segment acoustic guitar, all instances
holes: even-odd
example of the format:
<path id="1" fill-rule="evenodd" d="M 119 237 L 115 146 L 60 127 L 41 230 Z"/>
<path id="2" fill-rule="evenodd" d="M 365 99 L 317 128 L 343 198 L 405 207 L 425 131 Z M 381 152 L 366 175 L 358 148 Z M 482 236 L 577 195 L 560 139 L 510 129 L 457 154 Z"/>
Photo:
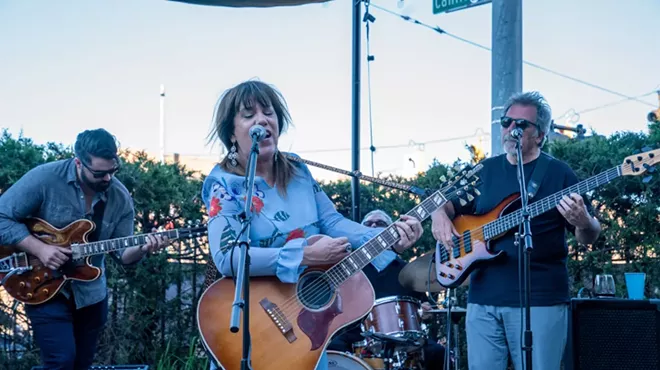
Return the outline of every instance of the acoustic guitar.
<path id="1" fill-rule="evenodd" d="M 166 236 L 170 240 L 200 237 L 207 233 L 206 226 L 197 225 L 192 227 L 131 236 L 88 243 L 88 237 L 95 228 L 95 224 L 91 221 L 86 219 L 76 220 L 60 230 L 40 218 L 28 218 L 25 223 L 31 234 L 45 243 L 71 249 L 72 254 L 68 261 L 56 271 L 47 268 L 37 257 L 10 246 L 0 246 L 0 277 L 3 281 L 4 288 L 13 298 L 26 304 L 37 305 L 46 302 L 55 296 L 67 281 L 71 280 L 84 281 L 93 281 L 99 278 L 102 272 L 100 268 L 91 264 L 91 257 L 97 255 L 146 244 L 148 235 L 157 235 Z"/>
<path id="2" fill-rule="evenodd" d="M 461 215 L 454 218 L 453 225 L 461 236 L 453 238 L 454 246 L 450 254 L 445 248 L 439 248 L 440 252 L 436 257 L 438 283 L 447 288 L 455 288 L 461 285 L 475 268 L 490 263 L 504 255 L 502 251 L 493 252 L 490 246 L 491 242 L 500 238 L 505 235 L 512 229 L 521 225 L 523 220 L 522 215 L 520 193 L 515 193 L 506 198 L 490 211 L 482 215 Z M 562 198 L 570 193 L 585 194 L 621 176 L 637 176 L 647 172 L 651 173 L 656 170 L 652 166 L 659 162 L 660 148 L 626 157 L 621 164 L 598 174 L 549 196 L 529 204 L 528 209 L 532 218 L 556 208 Z M 475 241 L 483 241 L 483 245 L 475 246 Z M 647 177 L 645 181 L 651 180 Z"/>
<path id="3" fill-rule="evenodd" d="M 249 276 L 250 292 L 249 315 L 251 345 L 250 360 L 252 370 L 314 370 L 331 337 L 339 330 L 365 316 L 372 309 L 375 299 L 375 293 L 365 274 L 361 270 L 377 256 L 400 240 L 396 227 L 391 225 L 337 263 L 331 266 L 306 268 L 295 284 L 281 282 L 277 277 Z M 242 333 L 230 333 L 230 319 L 235 288 L 232 278 L 223 277 L 210 285 L 203 293 L 198 303 L 197 322 L 203 344 L 217 365 L 224 370 L 240 370 L 242 355 Z M 422 201 L 406 214 L 423 221 L 440 206 L 453 199 L 474 198 L 470 193 L 479 180 L 475 175 L 483 166 L 479 165 L 473 168 L 466 167 L 449 184 Z M 327 236 L 315 235 L 308 239 L 309 243 L 314 243 Z"/>

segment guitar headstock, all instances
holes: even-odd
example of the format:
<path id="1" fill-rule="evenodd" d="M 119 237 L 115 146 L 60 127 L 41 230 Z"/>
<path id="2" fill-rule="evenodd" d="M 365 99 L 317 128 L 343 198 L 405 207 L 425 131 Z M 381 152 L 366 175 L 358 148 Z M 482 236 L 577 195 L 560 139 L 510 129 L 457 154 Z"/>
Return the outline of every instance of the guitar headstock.
<path id="1" fill-rule="evenodd" d="M 444 183 L 441 190 L 448 199 L 455 197 L 459 199 L 461 205 L 465 205 L 469 202 L 473 201 L 475 197 L 480 195 L 480 191 L 476 187 L 481 184 L 481 179 L 476 175 L 483 167 L 482 163 L 474 166 L 467 166 L 460 170 L 457 174 L 453 175 L 449 181 Z"/>
<path id="2" fill-rule="evenodd" d="M 637 176 L 647 172 L 651 174 L 655 173 L 655 167 L 652 167 L 660 161 L 660 149 L 650 150 L 650 148 L 643 148 L 644 152 L 628 156 L 624 159 L 621 165 L 621 173 L 625 176 Z M 646 176 L 643 181 L 646 182 L 650 181 L 651 176 Z"/>
<path id="3" fill-rule="evenodd" d="M 193 223 L 194 222 L 188 219 L 187 225 L 188 223 L 188 228 L 182 228 L 178 229 L 179 236 L 181 239 L 186 238 L 194 238 L 201 237 L 207 235 L 208 231 L 207 229 L 207 225 L 202 223 L 201 220 L 197 220 Z"/>

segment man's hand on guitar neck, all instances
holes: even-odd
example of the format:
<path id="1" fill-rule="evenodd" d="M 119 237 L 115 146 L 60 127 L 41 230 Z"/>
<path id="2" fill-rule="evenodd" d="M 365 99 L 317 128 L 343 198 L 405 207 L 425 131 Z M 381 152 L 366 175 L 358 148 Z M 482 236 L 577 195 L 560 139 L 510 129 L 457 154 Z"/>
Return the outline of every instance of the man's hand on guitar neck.
<path id="1" fill-rule="evenodd" d="M 150 253 L 155 253 L 169 245 L 169 239 L 165 236 L 155 234 L 153 235 L 146 235 L 147 243 L 141 246 L 131 247 L 126 249 L 122 256 L 122 263 L 128 264 L 136 262 L 142 259 L 146 255 Z M 152 233 L 155 233 L 159 230 L 155 229 L 152 229 Z"/>
<path id="2" fill-rule="evenodd" d="M 432 215 L 432 233 L 435 239 L 444 245 L 449 252 L 454 246 L 452 238 L 460 236 L 452 222 L 449 213 L 453 218 L 454 210 L 450 202 L 446 204 L 446 205 L 437 209 Z"/>
<path id="3" fill-rule="evenodd" d="M 43 265 L 53 270 L 57 270 L 69 259 L 72 252 L 67 248 L 51 245 L 45 243 L 30 234 L 28 237 L 27 237 L 17 244 L 18 247 L 28 253 L 31 254 L 39 259 Z"/>

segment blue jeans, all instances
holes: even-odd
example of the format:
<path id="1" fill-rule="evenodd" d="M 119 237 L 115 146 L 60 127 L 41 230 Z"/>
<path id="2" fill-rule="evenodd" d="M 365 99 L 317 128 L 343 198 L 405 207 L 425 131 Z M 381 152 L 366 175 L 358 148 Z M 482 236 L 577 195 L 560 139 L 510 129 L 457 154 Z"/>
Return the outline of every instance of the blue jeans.
<path id="1" fill-rule="evenodd" d="M 75 304 L 60 293 L 48 302 L 36 306 L 26 305 L 26 313 L 31 322 L 35 340 L 41 351 L 42 364 L 45 369 L 62 370 L 78 370 L 87 369 L 92 365 L 99 336 L 106 322 L 108 310 L 107 297 L 101 302 L 75 310 Z"/>
<path id="2" fill-rule="evenodd" d="M 487 306 L 468 303 L 466 321 L 466 329 L 468 353 L 468 364 L 470 370 L 506 370 L 509 356 L 516 370 L 522 370 L 524 358 L 522 351 L 521 330 L 524 326 L 520 308 Z M 568 334 L 568 304 L 554 306 L 542 307 L 531 307 L 531 320 L 530 325 L 533 337 L 532 346 L 532 365 L 535 370 L 560 370 Z"/>

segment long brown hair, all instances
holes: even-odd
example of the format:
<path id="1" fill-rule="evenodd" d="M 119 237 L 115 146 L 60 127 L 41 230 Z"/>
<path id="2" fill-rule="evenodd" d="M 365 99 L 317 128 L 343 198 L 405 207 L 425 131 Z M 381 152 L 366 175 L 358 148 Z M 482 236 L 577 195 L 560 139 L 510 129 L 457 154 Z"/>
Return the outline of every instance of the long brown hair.
<path id="1" fill-rule="evenodd" d="M 291 120 L 285 100 L 281 93 L 274 87 L 260 81 L 249 80 L 225 91 L 219 100 L 214 115 L 214 126 L 209 136 L 211 142 L 219 139 L 228 151 L 230 147 L 238 144 L 230 142 L 235 129 L 234 124 L 235 116 L 239 111 L 242 104 L 247 110 L 259 103 L 262 107 L 272 107 L 278 119 L 279 125 L 279 136 L 291 125 Z M 282 195 L 286 196 L 286 188 L 296 172 L 296 168 L 286 156 L 276 154 L 273 164 L 273 172 L 275 176 L 275 184 Z M 219 164 L 225 171 L 239 175 L 245 175 L 245 169 L 239 164 L 235 167 L 231 165 L 226 155 Z"/>

